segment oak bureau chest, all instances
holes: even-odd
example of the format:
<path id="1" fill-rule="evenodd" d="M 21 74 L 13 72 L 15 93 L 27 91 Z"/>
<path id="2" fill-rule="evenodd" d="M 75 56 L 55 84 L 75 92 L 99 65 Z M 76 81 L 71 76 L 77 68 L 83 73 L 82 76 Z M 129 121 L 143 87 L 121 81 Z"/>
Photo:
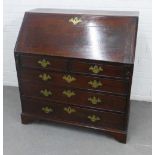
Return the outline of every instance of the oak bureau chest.
<path id="1" fill-rule="evenodd" d="M 130 101 L 130 94 L 132 79 L 136 41 L 138 18 L 138 12 L 119 12 L 97 11 L 71 10 L 36 9 L 35 9 L 25 13 L 23 21 L 15 47 L 15 59 L 18 78 L 22 109 L 21 119 L 22 123 L 26 124 L 36 120 L 43 120 L 63 123 L 95 129 L 103 132 L 112 136 L 119 141 L 124 143 L 126 142 L 128 121 L 129 117 Z"/>

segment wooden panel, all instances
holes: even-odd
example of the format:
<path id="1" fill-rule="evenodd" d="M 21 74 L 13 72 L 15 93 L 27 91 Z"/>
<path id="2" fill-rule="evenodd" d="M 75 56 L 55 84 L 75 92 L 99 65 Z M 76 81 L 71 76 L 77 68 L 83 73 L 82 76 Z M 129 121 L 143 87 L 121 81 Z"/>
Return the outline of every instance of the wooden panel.
<path id="1" fill-rule="evenodd" d="M 70 122 L 75 122 L 80 123 L 84 125 L 93 126 L 101 128 L 113 128 L 121 130 L 123 130 L 124 126 L 123 128 L 124 117 L 122 116 L 124 115 L 107 112 L 92 110 L 69 105 L 67 104 L 62 105 L 57 103 L 51 102 L 50 103 L 46 101 L 42 100 L 23 99 L 23 104 L 22 109 L 23 107 L 23 113 L 31 114 L 34 115 L 51 119 L 58 119 Z"/>
<path id="2" fill-rule="evenodd" d="M 40 54 L 54 56 L 60 56 L 65 57 L 86 59 L 125 63 L 133 64 L 134 58 L 135 41 L 137 24 L 137 17 L 123 17 L 103 16 L 81 15 L 72 14 L 70 15 L 62 14 L 30 13 L 26 13 L 24 19 L 18 39 L 15 50 L 17 52 L 36 54 Z M 81 18 L 82 22 L 74 26 L 69 20 L 73 17 Z"/>
<path id="3" fill-rule="evenodd" d="M 132 20 L 136 17 L 122 17 L 116 16 L 118 17 L 111 16 L 107 18 L 106 16 L 96 15 L 90 16 L 92 15 L 80 14 L 44 14 L 40 13 L 36 14 L 30 13 L 26 13 L 28 17 L 26 25 L 31 24 L 30 26 L 33 27 L 34 24 L 39 25 L 40 27 L 46 24 L 50 24 L 51 27 L 58 26 L 62 28 L 64 27 L 68 27 L 72 28 L 77 27 L 89 27 L 93 26 L 98 27 L 103 27 L 107 26 L 111 28 L 118 27 L 125 28 L 126 26 L 126 22 L 132 24 L 129 22 L 134 22 L 134 20 Z M 42 23 L 42 21 L 43 19 L 44 23 Z M 62 26 L 63 24 L 63 27 Z"/>
<path id="4" fill-rule="evenodd" d="M 78 61 L 74 61 L 71 65 L 71 72 L 84 73 L 97 75 L 101 75 L 109 77 L 120 78 L 129 78 L 130 76 L 132 67 L 125 69 L 127 68 L 123 65 L 109 65 L 104 63 L 104 64 L 100 62 L 97 63 L 93 62 Z"/>
<path id="5" fill-rule="evenodd" d="M 121 80 L 116 80 L 104 78 L 99 78 L 95 77 L 78 75 L 72 74 L 59 73 L 55 73 L 40 71 L 31 70 L 27 69 L 23 69 L 21 75 L 21 80 L 24 81 L 30 82 L 30 81 L 34 83 L 34 82 L 39 83 L 43 85 L 45 84 L 62 86 L 66 86 L 70 87 L 88 89 L 104 91 L 121 94 L 127 94 L 128 92 L 128 82 Z M 48 75 L 52 78 L 44 82 L 39 76 L 44 74 Z M 70 83 L 65 80 L 65 77 L 68 77 L 74 78 L 76 79 L 71 82 Z"/>
<path id="6" fill-rule="evenodd" d="M 20 60 L 22 68 L 23 67 L 37 68 L 42 69 L 53 70 L 57 70 L 62 71 L 63 69 L 63 71 L 67 70 L 67 59 L 60 58 L 56 58 L 44 56 L 38 56 L 32 55 L 34 56 L 25 55 L 21 55 Z"/>
<path id="7" fill-rule="evenodd" d="M 96 109 L 113 111 L 120 112 L 125 112 L 126 104 L 126 97 L 122 96 L 108 95 L 110 94 L 100 93 L 96 93 L 89 91 L 84 91 L 77 89 L 61 87 L 53 86 L 55 87 L 48 85 L 44 86 L 36 85 L 28 83 L 22 83 L 22 93 L 24 96 L 28 96 L 35 97 L 52 101 L 52 100 L 55 101 L 62 103 L 75 104 L 73 105 L 83 106 L 91 108 L 96 108 Z M 48 92 L 51 92 L 51 94 L 45 94 L 41 93 L 41 90 Z M 73 95 L 68 95 L 64 92 L 69 92 L 67 91 L 74 93 Z M 31 88 L 31 92 L 30 90 Z"/>
<path id="8" fill-rule="evenodd" d="M 103 63 L 99 61 L 83 61 L 74 59 L 68 59 L 57 57 L 42 56 L 30 55 L 32 56 L 25 54 L 27 55 L 21 55 L 20 59 L 21 65 L 22 67 L 26 67 L 39 69 L 43 69 L 57 71 L 66 71 L 76 73 L 88 74 L 97 76 L 101 76 L 115 78 L 130 78 L 133 66 L 132 65 L 128 65 L 116 64 Z"/>

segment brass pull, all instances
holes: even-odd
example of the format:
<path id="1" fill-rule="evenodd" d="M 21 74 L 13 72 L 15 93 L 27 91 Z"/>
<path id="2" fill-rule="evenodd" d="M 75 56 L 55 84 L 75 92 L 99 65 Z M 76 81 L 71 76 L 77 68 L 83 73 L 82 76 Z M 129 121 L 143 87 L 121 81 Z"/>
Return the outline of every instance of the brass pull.
<path id="1" fill-rule="evenodd" d="M 89 114 L 88 118 L 91 122 L 95 122 L 100 120 L 100 117 L 99 117 L 95 115 L 91 115 L 91 117 Z"/>
<path id="2" fill-rule="evenodd" d="M 69 90 L 64 90 L 63 93 L 65 95 L 69 98 L 75 95 L 75 93 L 73 91 Z"/>
<path id="3" fill-rule="evenodd" d="M 47 90 L 48 89 L 43 89 L 45 90 L 41 90 L 40 92 L 43 96 L 47 97 L 52 95 L 52 92 Z"/>
<path id="4" fill-rule="evenodd" d="M 73 23 L 73 25 L 77 25 L 78 23 L 82 22 L 81 18 L 75 17 L 74 17 L 70 19 L 69 18 L 69 22 Z"/>
<path id="5" fill-rule="evenodd" d="M 39 79 L 40 77 L 43 81 L 47 81 L 51 79 L 51 76 L 45 73 L 41 74 L 39 76 Z"/>
<path id="6" fill-rule="evenodd" d="M 90 66 L 89 69 L 91 71 L 96 74 L 97 74 L 102 71 L 103 71 L 103 68 L 101 66 L 93 65 L 95 66 Z"/>
<path id="7" fill-rule="evenodd" d="M 97 103 L 101 103 L 101 99 L 94 96 L 89 98 L 88 97 L 88 101 L 89 101 L 94 105 L 99 104 Z"/>
<path id="8" fill-rule="evenodd" d="M 46 68 L 49 64 L 50 66 L 50 62 L 48 60 L 42 59 L 43 60 L 39 60 L 38 63 L 39 64 L 44 68 Z"/>
<path id="9" fill-rule="evenodd" d="M 47 105 L 46 107 L 42 107 L 42 111 L 47 114 L 53 112 L 53 109 L 48 107 Z"/>
<path id="10" fill-rule="evenodd" d="M 90 84 L 93 88 L 97 88 L 102 86 L 102 83 L 100 81 L 92 80 L 94 81 L 89 81 L 88 84 Z"/>
<path id="11" fill-rule="evenodd" d="M 73 107 L 72 109 L 69 105 L 69 107 L 65 107 L 64 110 L 66 112 L 69 114 L 76 112 L 76 111 Z"/>
<path id="12" fill-rule="evenodd" d="M 70 83 L 76 80 L 76 78 L 70 75 L 65 75 L 63 76 L 63 80 L 64 80 L 68 83 Z"/>

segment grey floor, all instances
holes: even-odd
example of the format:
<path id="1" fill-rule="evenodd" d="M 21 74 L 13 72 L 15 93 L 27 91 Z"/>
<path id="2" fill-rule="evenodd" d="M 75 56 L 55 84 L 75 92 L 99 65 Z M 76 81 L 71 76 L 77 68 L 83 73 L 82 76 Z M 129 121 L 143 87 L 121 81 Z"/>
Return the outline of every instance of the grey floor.
<path id="1" fill-rule="evenodd" d="M 131 108 L 131 112 L 129 125 L 128 138 L 127 144 L 122 144 L 116 141 L 112 138 L 89 130 L 78 128 L 70 127 L 62 125 L 46 123 L 34 123 L 26 125 L 21 124 L 20 119 L 20 115 L 21 111 L 19 95 L 18 89 L 14 87 L 4 87 L 4 155 L 66 155 L 151 155 L 152 151 L 152 139 L 151 130 L 152 126 L 151 113 L 151 103 L 143 102 L 132 101 Z"/>

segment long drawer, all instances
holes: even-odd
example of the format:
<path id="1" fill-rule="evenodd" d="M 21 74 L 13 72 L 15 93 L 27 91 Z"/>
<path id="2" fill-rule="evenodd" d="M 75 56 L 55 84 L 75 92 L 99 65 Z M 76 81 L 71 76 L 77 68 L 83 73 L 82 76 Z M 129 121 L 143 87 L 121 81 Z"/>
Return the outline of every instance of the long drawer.
<path id="1" fill-rule="evenodd" d="M 65 86 L 77 88 L 81 88 L 86 89 L 103 91 L 120 94 L 127 94 L 128 92 L 128 81 L 122 80 L 111 79 L 105 78 L 100 78 L 96 77 L 88 76 L 73 74 L 62 73 L 54 72 L 43 71 L 26 69 L 24 67 L 21 72 L 21 79 L 22 81 L 35 82 L 42 84 L 56 85 L 61 86 Z"/>
<path id="2" fill-rule="evenodd" d="M 27 83 L 25 82 L 26 83 L 22 83 L 22 95 L 27 96 L 29 96 L 43 99 L 55 101 L 62 103 L 74 104 L 75 105 L 81 106 L 94 108 L 99 109 L 109 110 L 110 111 L 125 112 L 126 104 L 126 98 L 125 96 L 121 96 L 113 95 L 102 93 L 95 93 L 90 91 L 86 91 L 77 89 L 62 87 L 55 86 L 45 85 L 44 86 Z"/>
<path id="3" fill-rule="evenodd" d="M 25 98 L 24 100 L 23 98 L 23 106 L 22 104 L 23 113 L 30 114 L 41 117 L 46 118 L 53 120 L 60 120 L 70 122 L 79 123 L 83 125 L 89 126 L 93 126 L 97 128 L 110 128 L 114 129 L 123 130 L 124 128 L 124 117 L 122 114 L 118 114 L 114 113 L 100 111 L 87 109 L 69 105 L 67 104 L 62 105 L 57 103 L 44 101 L 45 100 L 39 100 L 29 99 Z"/>

